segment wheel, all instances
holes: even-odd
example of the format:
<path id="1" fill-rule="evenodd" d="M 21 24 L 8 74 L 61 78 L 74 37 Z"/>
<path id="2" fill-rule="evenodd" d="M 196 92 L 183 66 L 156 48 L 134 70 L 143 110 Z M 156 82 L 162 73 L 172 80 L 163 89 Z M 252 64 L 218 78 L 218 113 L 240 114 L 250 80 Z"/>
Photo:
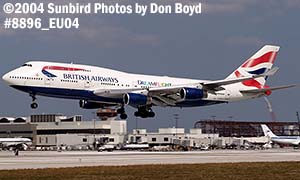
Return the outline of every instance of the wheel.
<path id="1" fill-rule="evenodd" d="M 124 114 L 125 113 L 125 109 L 123 108 L 119 108 L 121 109 L 117 109 L 117 113 L 120 114 Z"/>
<path id="2" fill-rule="evenodd" d="M 142 112 L 140 115 L 141 118 L 148 118 L 148 116 L 149 118 L 148 113 Z"/>
<path id="3" fill-rule="evenodd" d="M 152 118 L 155 117 L 155 113 L 152 111 L 148 113 L 148 117 Z"/>
<path id="4" fill-rule="evenodd" d="M 127 119 L 127 114 L 124 113 L 120 115 L 120 118 L 123 119 Z"/>
<path id="5" fill-rule="evenodd" d="M 135 111 L 137 112 L 134 112 L 134 116 L 139 117 L 141 116 L 139 111 Z"/>
<path id="6" fill-rule="evenodd" d="M 38 106 L 38 104 L 37 103 L 33 103 L 30 105 L 32 109 L 36 109 Z"/>

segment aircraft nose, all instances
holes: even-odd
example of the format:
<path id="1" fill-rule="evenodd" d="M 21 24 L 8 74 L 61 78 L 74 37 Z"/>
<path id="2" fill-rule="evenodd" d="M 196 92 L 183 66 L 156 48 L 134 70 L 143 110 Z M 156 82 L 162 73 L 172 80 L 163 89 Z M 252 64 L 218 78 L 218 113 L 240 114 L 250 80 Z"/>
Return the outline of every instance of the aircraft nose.
<path id="1" fill-rule="evenodd" d="M 6 73 L 6 74 L 2 76 L 2 78 L 5 82 L 9 82 L 9 75 L 10 77 L 9 73 Z"/>

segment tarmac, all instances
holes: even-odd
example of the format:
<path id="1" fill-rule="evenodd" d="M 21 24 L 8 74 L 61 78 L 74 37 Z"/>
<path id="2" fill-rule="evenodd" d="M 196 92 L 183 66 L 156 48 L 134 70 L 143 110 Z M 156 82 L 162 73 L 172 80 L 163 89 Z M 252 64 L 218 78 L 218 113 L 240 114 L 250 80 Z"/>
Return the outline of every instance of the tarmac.
<path id="1" fill-rule="evenodd" d="M 111 166 L 130 165 L 153 164 L 184 164 L 207 163 L 222 163 L 245 162 L 271 162 L 294 161 L 300 161 L 300 149 L 293 149 L 290 148 L 286 149 L 253 150 L 222 150 L 200 151 L 178 152 L 150 152 L 128 151 L 101 152 L 91 151 L 65 151 L 61 152 L 51 151 L 20 151 L 19 156 L 14 156 L 14 153 L 10 151 L 0 151 L 0 170 L 10 169 L 55 168 L 89 166 Z"/>

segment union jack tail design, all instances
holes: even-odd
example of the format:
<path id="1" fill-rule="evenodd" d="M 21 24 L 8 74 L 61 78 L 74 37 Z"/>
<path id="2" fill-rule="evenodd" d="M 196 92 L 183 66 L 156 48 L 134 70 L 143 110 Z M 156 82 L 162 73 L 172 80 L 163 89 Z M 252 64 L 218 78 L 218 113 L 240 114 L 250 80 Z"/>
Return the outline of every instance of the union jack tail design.
<path id="1" fill-rule="evenodd" d="M 259 75 L 264 73 L 270 70 L 272 67 L 276 58 L 278 52 L 280 48 L 279 46 L 266 45 L 263 47 L 251 57 L 247 60 L 238 68 L 231 74 L 225 79 L 232 79 L 240 77 L 248 76 L 253 75 Z M 267 77 L 266 78 L 262 77 L 254 79 L 248 80 L 241 82 L 243 89 L 257 89 L 268 88 L 268 86 L 265 86 L 266 81 Z"/>

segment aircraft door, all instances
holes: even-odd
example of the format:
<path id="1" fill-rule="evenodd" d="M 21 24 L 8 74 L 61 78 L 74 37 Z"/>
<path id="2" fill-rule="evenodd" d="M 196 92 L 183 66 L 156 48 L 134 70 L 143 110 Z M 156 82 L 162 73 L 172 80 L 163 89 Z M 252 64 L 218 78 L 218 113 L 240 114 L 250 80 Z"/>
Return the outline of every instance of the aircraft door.
<path id="1" fill-rule="evenodd" d="M 52 81 L 51 75 L 53 75 L 47 71 L 45 71 L 49 69 L 49 66 L 44 67 L 43 72 L 46 75 L 44 79 L 44 83 L 46 86 L 50 86 L 51 85 L 51 81 Z M 46 70 L 44 70 L 45 68 Z"/>
<path id="2" fill-rule="evenodd" d="M 91 81 L 87 81 L 89 80 L 85 81 L 84 86 L 84 88 L 90 88 L 91 86 Z"/>
<path id="3" fill-rule="evenodd" d="M 133 81 L 132 83 L 132 87 L 137 88 L 138 86 L 138 81 Z"/>
<path id="4" fill-rule="evenodd" d="M 51 84 L 52 79 L 50 77 L 46 77 L 44 82 L 45 82 L 46 87 L 47 86 L 50 86 Z"/>

